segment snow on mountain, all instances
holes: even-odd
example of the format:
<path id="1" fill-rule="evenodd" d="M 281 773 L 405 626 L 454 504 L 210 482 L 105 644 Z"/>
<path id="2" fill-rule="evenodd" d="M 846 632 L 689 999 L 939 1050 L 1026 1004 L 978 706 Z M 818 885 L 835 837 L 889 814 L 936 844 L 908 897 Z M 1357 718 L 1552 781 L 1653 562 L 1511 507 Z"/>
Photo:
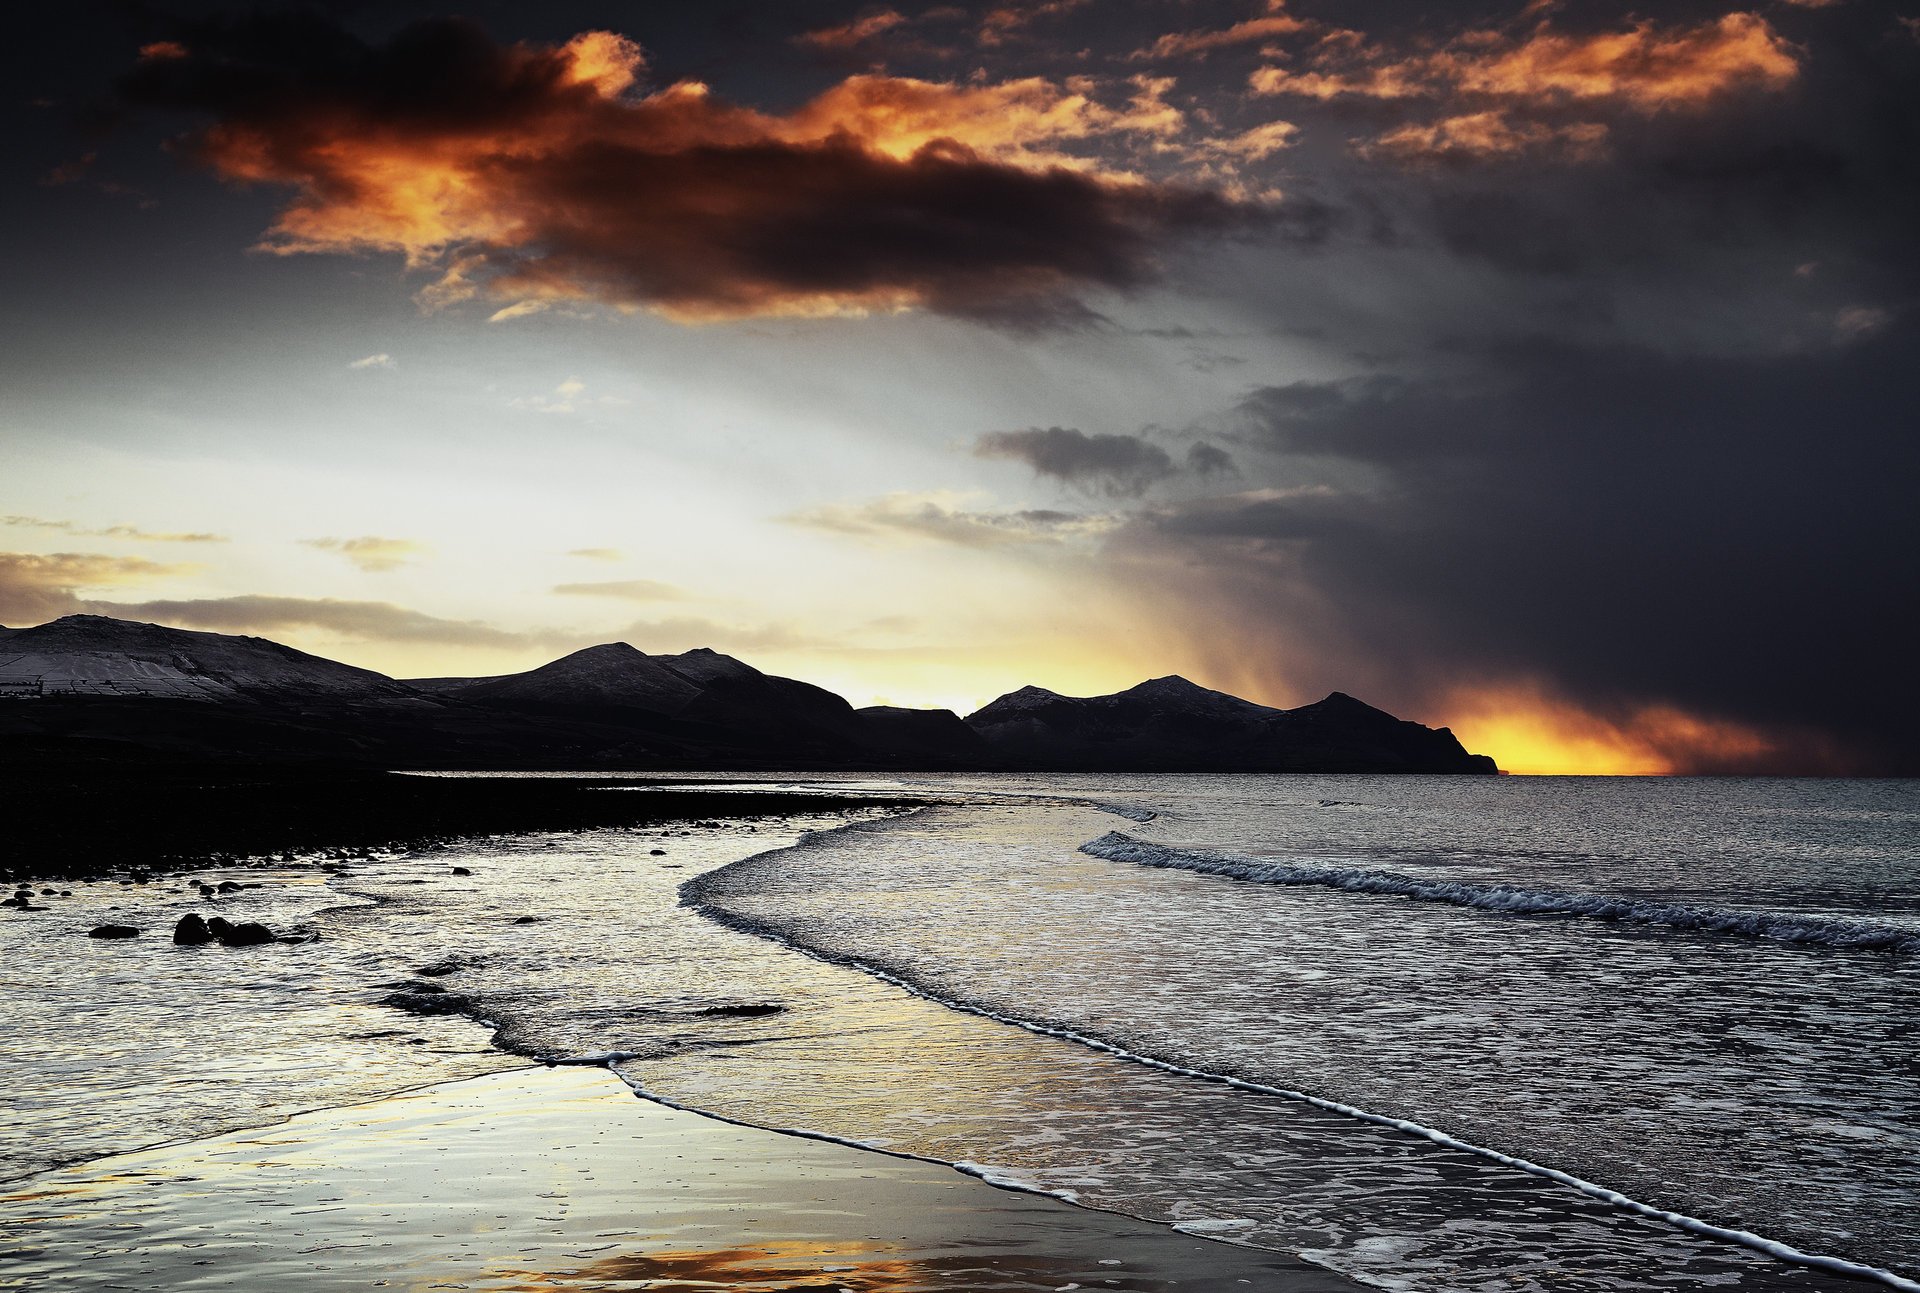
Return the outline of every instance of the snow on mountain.
<path id="1" fill-rule="evenodd" d="M 408 689 L 381 674 L 313 656 L 265 639 L 185 630 L 94 615 L 70 615 L 36 627 L 9 630 L 0 636 L 0 688 L 14 691 L 37 687 L 44 694 L 153 696 L 215 701 L 301 696 L 360 697 L 410 695 Z"/>

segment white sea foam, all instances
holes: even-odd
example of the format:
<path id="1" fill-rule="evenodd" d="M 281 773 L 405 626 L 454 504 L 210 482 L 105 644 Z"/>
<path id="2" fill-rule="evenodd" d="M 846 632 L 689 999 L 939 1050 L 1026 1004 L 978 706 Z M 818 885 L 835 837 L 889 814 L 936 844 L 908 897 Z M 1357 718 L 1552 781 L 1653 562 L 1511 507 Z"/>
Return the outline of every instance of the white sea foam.
<path id="1" fill-rule="evenodd" d="M 1216 875 L 1258 884 L 1322 887 L 1356 893 L 1402 897 L 1494 912 L 1568 916 L 1846 948 L 1910 953 L 1920 951 L 1920 931 L 1895 925 L 1838 918 L 1719 909 L 1598 894 L 1582 894 L 1498 884 L 1420 878 L 1382 870 L 1301 864 L 1200 849 L 1175 848 L 1112 832 L 1080 846 L 1083 853 L 1109 860 Z"/>
<path id="2" fill-rule="evenodd" d="M 753 934 L 825 962 L 856 969 L 926 1000 L 1038 1034 L 1072 1042 L 1149 1068 L 1238 1089 L 1301 1102 L 1372 1125 L 1404 1133 L 1556 1183 L 1634 1215 L 1662 1222 L 1689 1233 L 1757 1251 L 1784 1262 L 1870 1281 L 1907 1293 L 1920 1293 L 1920 1282 L 1885 1269 L 1824 1254 L 1812 1253 L 1752 1231 L 1720 1225 L 1646 1202 L 1564 1171 L 1458 1138 L 1436 1128 L 1305 1092 L 1178 1064 L 1134 1051 L 1086 1033 L 1017 1017 L 965 1000 L 943 995 L 857 956 L 828 951 L 796 941 L 779 928 L 712 904 L 704 898 L 723 869 L 692 879 L 680 888 L 682 900 L 724 925 Z M 1002 1187 L 1076 1201 L 1072 1192 L 1043 1190 L 989 1174 L 976 1164 L 947 1164 Z M 779 1128 L 787 1134 L 871 1148 L 900 1157 L 939 1162 L 923 1156 L 805 1130 Z M 674 1102 L 644 1089 L 631 1075 L 621 1075 L 640 1095 L 670 1106 Z M 1159 847 L 1118 835 L 1109 837 L 1150 848 Z"/>

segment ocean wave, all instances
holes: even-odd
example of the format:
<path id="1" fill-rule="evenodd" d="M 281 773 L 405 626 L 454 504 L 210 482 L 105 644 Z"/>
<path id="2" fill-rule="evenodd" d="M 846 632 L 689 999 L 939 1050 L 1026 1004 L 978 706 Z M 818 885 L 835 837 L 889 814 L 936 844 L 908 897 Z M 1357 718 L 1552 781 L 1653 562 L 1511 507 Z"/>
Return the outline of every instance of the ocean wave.
<path id="1" fill-rule="evenodd" d="M 1356 893 L 1403 897 L 1492 912 L 1568 916 L 1620 923 L 1647 925 L 1840 948 L 1908 953 L 1920 952 L 1920 931 L 1886 924 L 1837 918 L 1718 909 L 1613 896 L 1531 889 L 1513 885 L 1419 878 L 1381 870 L 1300 864 L 1199 849 L 1182 849 L 1144 841 L 1117 831 L 1080 845 L 1081 852 L 1108 860 L 1215 875 L 1258 884 L 1322 887 Z"/>
<path id="2" fill-rule="evenodd" d="M 721 877 L 746 863 L 737 863 L 692 879 L 680 886 L 681 901 L 722 925 L 773 942 L 820 962 L 856 970 L 935 1004 L 1041 1035 L 1073 1043 L 1143 1067 L 1232 1088 L 1295 1101 L 1370 1125 L 1403 1133 L 1555 1183 L 1633 1215 L 1663 1223 L 1688 1233 L 1757 1251 L 1782 1262 L 1874 1282 L 1903 1293 L 1920 1293 L 1920 1282 L 1890 1270 L 1832 1255 L 1810 1252 L 1739 1226 L 1724 1226 L 1650 1203 L 1565 1171 L 1451 1135 L 1439 1128 L 1303 1091 L 1161 1059 L 1073 1027 L 1022 1017 L 936 989 L 898 968 L 879 964 L 862 956 L 804 941 L 780 924 L 728 908 L 720 900 Z M 831 1141 L 925 1162 L 943 1162 L 961 1172 L 1010 1190 L 1051 1195 L 1069 1202 L 1083 1203 L 1076 1191 L 1044 1189 L 973 1162 L 933 1159 L 872 1142 L 844 1139 L 809 1129 L 769 1128 L 802 1138 Z M 613 1069 L 640 1097 L 730 1121 L 736 1120 L 674 1102 L 647 1089 L 635 1076 Z M 1160 849 L 1116 832 L 1107 837 L 1145 848 Z M 748 863 L 791 850 L 771 850 Z M 1205 1237 L 1235 1242 L 1216 1231 Z"/>

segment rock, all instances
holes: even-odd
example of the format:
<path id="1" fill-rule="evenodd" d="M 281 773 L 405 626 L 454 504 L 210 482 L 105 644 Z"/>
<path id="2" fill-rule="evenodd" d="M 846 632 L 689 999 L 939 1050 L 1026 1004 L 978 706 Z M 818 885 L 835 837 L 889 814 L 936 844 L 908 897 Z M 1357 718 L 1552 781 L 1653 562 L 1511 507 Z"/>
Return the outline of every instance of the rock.
<path id="1" fill-rule="evenodd" d="M 656 848 L 649 851 L 651 856 L 664 856 L 666 851 L 663 849 Z"/>
<path id="2" fill-rule="evenodd" d="M 233 926 L 223 917 L 217 915 L 207 919 L 206 923 L 209 931 L 216 938 L 223 937 Z"/>
<path id="3" fill-rule="evenodd" d="M 219 892 L 223 893 L 238 892 L 243 886 L 236 882 L 230 880 L 221 882 L 217 887 Z"/>
<path id="4" fill-rule="evenodd" d="M 262 945 L 276 941 L 274 933 L 266 926 L 257 922 L 243 922 L 229 926 L 219 937 L 223 947 L 242 947 Z"/>
<path id="5" fill-rule="evenodd" d="M 456 866 L 451 868 L 451 874 L 457 876 L 471 876 L 473 873 L 469 868 Z"/>
<path id="6" fill-rule="evenodd" d="M 88 936 L 97 939 L 124 939 L 136 937 L 141 933 L 137 928 L 129 926 L 116 924 L 101 924 L 90 930 Z"/>
<path id="7" fill-rule="evenodd" d="M 191 913 L 180 918 L 175 927 L 173 934 L 173 942 L 178 945 L 189 946 L 201 946 L 214 940 L 215 935 L 201 915 Z"/>
<path id="8" fill-rule="evenodd" d="M 438 992 L 400 991 L 381 998 L 381 1004 L 417 1015 L 447 1015 L 464 1013 L 472 1008 L 472 1000 L 462 994 Z"/>
<path id="9" fill-rule="evenodd" d="M 450 959 L 433 963 L 416 969 L 415 974 L 425 977 L 440 977 L 456 973 L 465 968 L 460 962 Z"/>
<path id="10" fill-rule="evenodd" d="M 722 1005 L 703 1008 L 695 1013 L 704 1016 L 731 1017 L 760 1017 L 784 1012 L 787 1008 L 783 1005 L 771 1003 L 746 1003 L 748 1004 Z"/>
<path id="11" fill-rule="evenodd" d="M 537 923 L 541 918 L 529 915 L 524 915 L 514 918 L 513 923 L 522 925 L 527 924 Z"/>

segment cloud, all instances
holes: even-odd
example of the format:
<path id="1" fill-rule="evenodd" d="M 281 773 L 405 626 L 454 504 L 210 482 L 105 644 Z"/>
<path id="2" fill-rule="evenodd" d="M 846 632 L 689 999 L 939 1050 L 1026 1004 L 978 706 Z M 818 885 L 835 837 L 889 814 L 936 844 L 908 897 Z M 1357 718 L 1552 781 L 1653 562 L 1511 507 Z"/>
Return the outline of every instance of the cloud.
<path id="1" fill-rule="evenodd" d="M 980 511 L 963 507 L 964 496 L 944 492 L 924 493 L 900 492 L 861 504 L 836 504 L 801 511 L 781 518 L 790 525 L 886 543 L 904 539 L 978 549 L 990 549 L 1059 544 L 1072 539 L 1097 535 L 1116 523 L 1113 517 L 1040 509 L 1016 511 Z"/>
<path id="2" fill-rule="evenodd" d="M 565 595 L 603 597 L 639 601 L 678 601 L 687 599 L 687 593 L 673 585 L 651 580 L 634 580 L 569 583 L 554 586 L 551 591 L 556 594 Z"/>
<path id="3" fill-rule="evenodd" d="M 1231 453 L 1205 441 L 1199 441 L 1190 446 L 1185 458 L 1186 470 L 1196 476 L 1205 477 L 1239 474 L 1239 468 Z"/>
<path id="4" fill-rule="evenodd" d="M 559 300 L 646 308 L 686 322 L 768 315 L 808 316 L 922 308 L 971 318 L 1042 321 L 1074 316 L 1085 290 L 1134 288 L 1156 277 L 1163 251 L 1185 240 L 1267 227 L 1276 213 L 1211 191 L 1108 171 L 1074 148 L 1113 138 L 1163 139 L 1181 127 L 1180 114 L 1146 88 L 1119 105 L 1100 102 L 1090 84 L 1060 85 L 1041 78 L 953 83 L 859 74 L 778 115 L 727 103 L 692 81 L 639 91 L 646 64 L 639 46 L 610 32 L 587 32 L 562 45 L 498 44 L 463 20 L 424 20 L 373 46 L 315 17 L 283 14 L 179 25 L 183 57 L 141 61 L 119 82 L 130 104 L 211 115 L 187 151 L 223 179 L 291 192 L 260 245 L 272 253 L 399 254 L 410 268 L 436 274 L 419 298 L 430 309 L 485 295 L 501 319 Z"/>
<path id="5" fill-rule="evenodd" d="M 476 621 L 448 620 L 385 602 L 251 595 L 203 599 L 162 599 L 132 602 L 100 599 L 86 594 L 194 572 L 198 567 L 92 553 L 0 553 L 0 623 L 13 627 L 42 623 L 70 614 L 94 614 L 220 632 L 270 635 L 291 630 L 314 629 L 365 640 L 471 646 L 527 646 L 572 640 L 549 632 L 513 633 Z"/>
<path id="6" fill-rule="evenodd" d="M 621 550 L 607 547 L 590 547 L 570 550 L 566 555 L 577 558 L 607 562 L 623 560 L 625 555 Z"/>
<path id="7" fill-rule="evenodd" d="M 1363 144 L 1359 150 L 1366 156 L 1384 156 L 1407 162 L 1442 162 L 1475 161 L 1552 153 L 1568 161 L 1589 161 L 1603 154 L 1610 131 L 1603 123 L 1579 122 L 1557 126 L 1527 121 L 1513 121 L 1497 110 L 1450 117 L 1424 124 L 1408 123 Z"/>
<path id="8" fill-rule="evenodd" d="M 499 323 L 546 312 L 552 308 L 553 302 L 536 298 L 512 303 L 493 312 L 488 318 L 488 323 Z"/>
<path id="9" fill-rule="evenodd" d="M 1910 665 L 1907 589 L 1920 585 L 1920 515 L 1908 496 L 1920 470 L 1909 365 L 1920 330 L 1899 318 L 1849 345 L 1741 356 L 1674 355 L 1647 348 L 1534 344 L 1459 352 L 1451 376 L 1373 378 L 1261 388 L 1245 400 L 1231 435 L 1252 488 L 1144 508 L 1109 537 L 1115 577 L 1169 589 L 1172 624 L 1204 624 L 1223 678 L 1270 661 L 1266 690 L 1350 688 L 1406 713 L 1443 713 L 1466 698 L 1532 692 L 1643 736 L 1659 727 L 1661 757 L 1678 769 L 1920 772 L 1920 683 Z"/>
<path id="10" fill-rule="evenodd" d="M 373 354 L 350 362 L 347 366 L 351 369 L 359 370 L 372 369 L 382 369 L 391 370 L 397 368 L 397 364 L 390 354 L 383 353 Z"/>
<path id="11" fill-rule="evenodd" d="M 374 536 L 361 536 L 352 538 L 323 537 L 299 541 L 305 546 L 339 554 L 363 572 L 376 573 L 388 572 L 408 563 L 412 558 L 430 551 L 427 546 L 412 540 Z"/>
<path id="12" fill-rule="evenodd" d="M 1298 125 L 1284 121 L 1274 121 L 1261 124 L 1234 135 L 1202 140 L 1193 150 L 1200 155 L 1212 154 L 1242 161 L 1259 161 L 1294 145 L 1300 132 Z"/>
<path id="13" fill-rule="evenodd" d="M 1618 30 L 1578 34 L 1557 31 L 1544 21 L 1522 36 L 1487 30 L 1467 32 L 1435 50 L 1404 54 L 1364 41 L 1325 41 L 1304 70 L 1276 64 L 1257 68 L 1248 81 L 1254 93 L 1326 100 L 1349 98 L 1382 100 L 1439 99 L 1478 105 L 1479 111 L 1461 111 L 1454 120 L 1467 120 L 1499 105 L 1545 108 L 1575 104 L 1609 104 L 1645 114 L 1692 108 L 1743 89 L 1777 91 L 1794 82 L 1802 70 L 1798 53 L 1759 15 L 1737 11 L 1702 24 L 1662 26 L 1646 20 Z"/>
<path id="14" fill-rule="evenodd" d="M 808 31 L 793 38 L 795 44 L 818 51 L 841 53 L 857 48 L 878 36 L 907 24 L 908 20 L 894 9 L 881 9 L 846 23 Z"/>
<path id="15" fill-rule="evenodd" d="M 1883 329 L 1893 322 L 1895 316 L 1892 312 L 1879 307 L 1852 305 L 1840 309 L 1833 315 L 1833 328 L 1836 339 L 1844 344 L 1870 335 Z"/>
<path id="16" fill-rule="evenodd" d="M 978 35 L 980 43 L 987 46 L 997 46 L 1025 36 L 1027 28 L 1036 22 L 1061 17 L 1087 5 L 1092 0 L 1026 0 L 1022 3 L 1002 4 L 989 10 L 982 19 Z"/>
<path id="17" fill-rule="evenodd" d="M 1527 99 L 1614 99 L 1648 112 L 1697 104 L 1745 86 L 1776 90 L 1794 81 L 1800 64 L 1792 48 L 1759 15 L 1736 12 L 1695 27 L 1660 27 L 1645 20 L 1623 31 L 1579 37 L 1543 29 L 1512 47 L 1497 46 L 1476 55 L 1457 53 L 1449 60 L 1448 75 L 1466 92 Z"/>
<path id="18" fill-rule="evenodd" d="M 267 635 L 288 630 L 315 629 L 366 640 L 441 644 L 453 646 L 523 646 L 550 636 L 512 633 L 475 621 L 448 620 L 385 602 L 250 595 L 226 598 L 90 604 L 93 613 L 149 620 L 210 631 Z"/>
<path id="19" fill-rule="evenodd" d="M 1278 4 L 1269 6 L 1274 12 L 1237 23 L 1225 28 L 1163 34 L 1149 46 L 1136 51 L 1128 57 L 1135 61 L 1188 57 L 1203 57 L 1217 50 L 1289 36 L 1304 30 L 1308 23 L 1285 13 Z"/>
<path id="20" fill-rule="evenodd" d="M 1024 463 L 1036 473 L 1083 490 L 1113 496 L 1137 496 L 1179 470 L 1164 450 L 1136 436 L 1104 433 L 1088 434 L 1072 428 L 1055 427 L 986 433 L 974 443 L 976 457 L 1006 459 Z"/>
<path id="21" fill-rule="evenodd" d="M 65 552 L 48 554 L 0 553 L 0 624 L 15 626 L 45 622 L 69 614 L 86 612 L 88 605 L 79 595 L 83 590 L 129 585 L 190 572 L 194 566 L 153 562 L 142 558 Z"/>
<path id="22" fill-rule="evenodd" d="M 619 407 L 629 403 L 624 397 L 610 395 L 586 397 L 587 386 L 579 377 L 568 377 L 554 387 L 550 395 L 515 397 L 508 401 L 509 408 L 546 414 L 569 415 L 595 408 Z"/>
<path id="23" fill-rule="evenodd" d="M 68 520 L 56 520 L 20 515 L 0 516 L 0 524 L 17 527 L 53 530 L 82 537 L 113 538 L 142 542 L 195 544 L 226 543 L 231 541 L 227 536 L 209 532 L 151 532 L 127 524 L 88 529 Z"/>

